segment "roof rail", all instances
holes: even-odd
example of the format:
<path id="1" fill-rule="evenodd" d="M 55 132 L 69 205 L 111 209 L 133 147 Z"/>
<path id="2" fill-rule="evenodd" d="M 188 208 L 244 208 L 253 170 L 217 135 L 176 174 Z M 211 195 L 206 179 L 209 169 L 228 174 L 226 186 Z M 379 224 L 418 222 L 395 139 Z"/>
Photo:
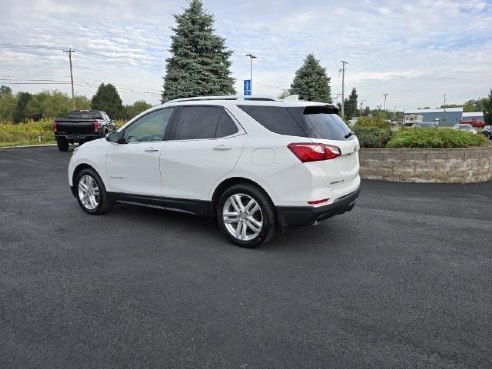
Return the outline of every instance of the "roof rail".
<path id="1" fill-rule="evenodd" d="M 224 100 L 229 100 L 262 101 L 277 101 L 277 99 L 271 97 L 265 96 L 249 96 L 229 95 L 225 95 L 223 96 L 206 96 L 194 97 L 175 99 L 167 102 L 175 102 L 198 101 L 203 101 Z"/>

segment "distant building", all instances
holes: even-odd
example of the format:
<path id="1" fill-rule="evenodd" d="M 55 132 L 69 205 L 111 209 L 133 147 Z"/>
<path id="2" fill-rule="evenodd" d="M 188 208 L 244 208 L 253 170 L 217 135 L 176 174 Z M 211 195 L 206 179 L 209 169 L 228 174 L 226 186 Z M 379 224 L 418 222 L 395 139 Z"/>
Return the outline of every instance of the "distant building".
<path id="1" fill-rule="evenodd" d="M 438 126 L 452 126 L 463 121 L 470 121 L 475 120 L 484 121 L 484 117 L 483 112 L 463 112 L 463 108 L 449 108 L 445 109 L 420 109 L 408 111 L 405 111 L 404 124 L 408 124 L 418 122 L 417 119 L 421 122 L 430 122 L 434 123 L 438 122 Z"/>
<path id="2" fill-rule="evenodd" d="M 423 121 L 423 117 L 422 115 L 414 114 L 406 114 L 404 117 L 403 125 L 411 125 L 415 123 L 422 123 Z"/>
<path id="3" fill-rule="evenodd" d="M 420 109 L 408 111 L 405 111 L 405 116 L 415 115 L 422 116 L 422 122 L 430 122 L 434 123 L 438 122 L 439 126 L 452 126 L 457 123 L 459 123 L 462 118 L 463 112 L 463 108 L 449 108 L 445 109 Z"/>
<path id="4" fill-rule="evenodd" d="M 462 120 L 465 121 L 470 121 L 475 120 L 484 121 L 484 116 L 483 112 L 463 112 L 462 116 Z"/>

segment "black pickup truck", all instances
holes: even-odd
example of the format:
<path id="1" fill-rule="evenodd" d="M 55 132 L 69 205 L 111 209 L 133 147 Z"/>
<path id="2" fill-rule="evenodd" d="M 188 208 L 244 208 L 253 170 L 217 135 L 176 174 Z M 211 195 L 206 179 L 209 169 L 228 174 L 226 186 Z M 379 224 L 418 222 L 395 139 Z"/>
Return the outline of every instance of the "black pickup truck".
<path id="1" fill-rule="evenodd" d="M 77 143 L 80 145 L 88 141 L 104 137 L 108 132 L 113 132 L 116 128 L 113 122 L 105 112 L 97 110 L 80 110 L 70 112 L 68 118 L 55 119 L 53 123 L 53 129 L 57 143 L 58 149 L 61 151 L 67 151 L 70 143 Z"/>

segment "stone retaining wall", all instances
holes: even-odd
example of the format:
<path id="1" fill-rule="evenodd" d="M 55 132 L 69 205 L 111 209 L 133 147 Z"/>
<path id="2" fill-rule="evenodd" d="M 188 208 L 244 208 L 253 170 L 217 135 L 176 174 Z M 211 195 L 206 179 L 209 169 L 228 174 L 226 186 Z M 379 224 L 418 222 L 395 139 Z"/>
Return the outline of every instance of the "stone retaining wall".
<path id="1" fill-rule="evenodd" d="M 463 183 L 484 182 L 492 180 L 492 146 L 478 148 L 446 149 L 371 149 L 364 148 L 360 150 L 360 173 L 362 178 L 380 180 L 404 182 L 437 183 Z"/>

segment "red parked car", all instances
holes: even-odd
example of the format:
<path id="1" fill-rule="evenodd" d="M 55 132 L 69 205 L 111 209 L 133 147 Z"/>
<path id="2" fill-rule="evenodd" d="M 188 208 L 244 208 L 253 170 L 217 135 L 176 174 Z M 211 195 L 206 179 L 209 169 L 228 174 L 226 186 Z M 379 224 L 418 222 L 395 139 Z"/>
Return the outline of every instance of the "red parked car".
<path id="1" fill-rule="evenodd" d="M 469 124 L 476 128 L 482 128 L 485 126 L 485 122 L 474 118 L 470 120 L 463 120 L 463 119 L 459 122 L 462 124 Z"/>

